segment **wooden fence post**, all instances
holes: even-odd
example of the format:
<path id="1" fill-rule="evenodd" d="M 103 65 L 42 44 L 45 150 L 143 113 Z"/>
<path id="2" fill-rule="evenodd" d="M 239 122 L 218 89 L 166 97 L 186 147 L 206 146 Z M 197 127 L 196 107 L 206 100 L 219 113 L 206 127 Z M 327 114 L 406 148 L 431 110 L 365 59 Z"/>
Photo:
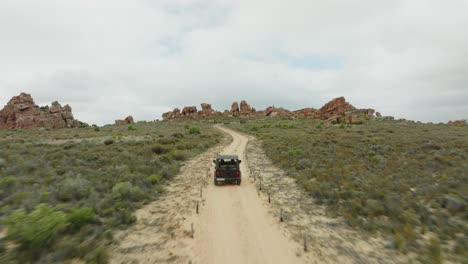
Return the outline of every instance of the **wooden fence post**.
<path id="1" fill-rule="evenodd" d="M 191 238 L 194 238 L 194 226 L 192 222 L 191 225 Z"/>
<path id="2" fill-rule="evenodd" d="M 305 233 L 303 238 L 304 240 L 304 251 L 307 252 L 308 251 L 307 240 Z"/>

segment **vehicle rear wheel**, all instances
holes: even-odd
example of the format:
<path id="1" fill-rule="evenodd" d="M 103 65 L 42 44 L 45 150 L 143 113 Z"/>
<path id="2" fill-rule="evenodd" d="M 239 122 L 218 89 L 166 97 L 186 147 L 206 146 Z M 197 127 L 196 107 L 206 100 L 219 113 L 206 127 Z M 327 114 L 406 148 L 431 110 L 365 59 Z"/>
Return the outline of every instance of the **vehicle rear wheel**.
<path id="1" fill-rule="evenodd" d="M 214 185 L 217 186 L 218 184 L 218 182 L 215 178 L 214 180 Z"/>
<path id="2" fill-rule="evenodd" d="M 241 180 L 238 180 L 237 183 L 237 185 L 241 185 Z"/>

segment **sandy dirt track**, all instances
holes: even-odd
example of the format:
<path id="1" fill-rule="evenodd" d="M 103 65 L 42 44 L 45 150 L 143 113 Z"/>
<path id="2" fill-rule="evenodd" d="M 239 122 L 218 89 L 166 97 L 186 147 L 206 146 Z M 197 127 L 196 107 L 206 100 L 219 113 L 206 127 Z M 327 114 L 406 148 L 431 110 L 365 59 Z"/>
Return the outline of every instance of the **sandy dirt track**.
<path id="1" fill-rule="evenodd" d="M 247 161 L 245 154 L 248 138 L 234 131 L 221 127 L 220 129 L 232 136 L 233 142 L 222 151 L 226 154 L 238 154 L 242 161 L 241 168 L 243 179 L 242 185 L 227 185 L 215 186 L 211 182 L 206 191 L 206 205 L 202 209 L 198 223 L 198 228 L 195 237 L 195 244 L 193 254 L 193 263 L 202 263 L 206 264 L 225 263 L 304 263 L 295 253 L 298 246 L 281 233 L 279 227 L 279 219 L 271 216 L 262 204 L 255 187 L 249 178 L 249 173 Z"/>

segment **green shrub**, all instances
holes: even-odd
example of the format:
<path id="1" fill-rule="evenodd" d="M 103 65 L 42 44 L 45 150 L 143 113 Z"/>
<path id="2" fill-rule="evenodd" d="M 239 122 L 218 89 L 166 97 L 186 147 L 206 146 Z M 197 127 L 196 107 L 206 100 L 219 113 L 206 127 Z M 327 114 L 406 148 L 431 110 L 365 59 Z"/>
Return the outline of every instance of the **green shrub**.
<path id="1" fill-rule="evenodd" d="M 121 200 L 128 200 L 139 201 L 143 199 L 144 197 L 143 193 L 139 187 L 135 186 L 134 186 L 129 182 L 118 182 L 112 189 L 112 196 L 114 199 Z"/>
<path id="2" fill-rule="evenodd" d="M 201 132 L 200 127 L 196 126 L 190 126 L 188 130 L 189 134 L 201 134 Z"/>
<path id="3" fill-rule="evenodd" d="M 170 149 L 158 144 L 153 146 L 152 145 L 151 151 L 154 153 L 159 155 L 164 154 L 170 151 Z"/>
<path id="4" fill-rule="evenodd" d="M 86 257 L 86 262 L 90 264 L 105 264 L 109 263 L 109 258 L 110 260 L 109 254 L 105 246 L 99 246 L 93 251 Z"/>
<path id="5" fill-rule="evenodd" d="M 161 181 L 162 176 L 158 174 L 153 174 L 147 177 L 148 181 L 152 183 L 153 184 L 155 184 L 159 183 L 160 179 Z"/>
<path id="6" fill-rule="evenodd" d="M 173 151 L 169 154 L 170 156 L 170 158 L 178 161 L 182 161 L 186 159 L 186 155 L 182 152 L 178 151 Z"/>
<path id="7" fill-rule="evenodd" d="M 129 125 L 128 128 L 129 131 L 133 131 L 137 130 L 135 126 L 131 125 Z"/>
<path id="8" fill-rule="evenodd" d="M 75 177 L 73 178 L 66 178 L 58 187 L 57 198 L 63 201 L 68 201 L 73 199 L 78 200 L 88 197 L 91 191 L 91 185 L 89 181 L 80 177 Z"/>
<path id="9" fill-rule="evenodd" d="M 178 133 L 174 133 L 170 136 L 177 138 L 184 138 L 185 137 L 182 133 L 176 132 Z"/>
<path id="10" fill-rule="evenodd" d="M 20 209 L 13 214 L 4 218 L 3 223 L 7 228 L 7 238 L 16 242 L 20 245 L 21 248 L 27 252 L 31 258 L 37 257 L 40 252 L 47 249 L 67 226 L 67 217 L 65 213 L 57 210 L 53 207 L 44 204 L 40 204 L 29 214 L 22 209 Z"/>
<path id="11" fill-rule="evenodd" d="M 114 143 L 114 140 L 112 139 L 106 139 L 104 142 L 104 144 L 107 145 L 105 146 L 110 145 Z"/>
<path id="12" fill-rule="evenodd" d="M 0 180 L 0 189 L 8 190 L 14 188 L 17 182 L 17 181 L 16 177 L 12 176 L 8 176 L 4 177 L 1 177 Z"/>
<path id="13" fill-rule="evenodd" d="M 81 208 L 75 209 L 75 210 L 71 212 L 68 218 L 68 220 L 72 229 L 78 230 L 83 226 L 87 224 L 92 223 L 96 221 L 96 216 L 93 209 L 88 207 L 83 207 Z"/>

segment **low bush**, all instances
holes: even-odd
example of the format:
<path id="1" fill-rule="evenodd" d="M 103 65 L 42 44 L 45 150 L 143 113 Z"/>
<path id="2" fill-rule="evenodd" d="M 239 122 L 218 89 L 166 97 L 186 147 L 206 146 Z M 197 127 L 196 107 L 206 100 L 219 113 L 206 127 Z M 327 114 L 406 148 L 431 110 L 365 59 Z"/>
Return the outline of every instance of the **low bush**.
<path id="1" fill-rule="evenodd" d="M 80 177 L 75 177 L 71 178 L 65 178 L 59 186 L 57 192 L 57 198 L 62 201 L 68 201 L 73 199 L 78 200 L 88 197 L 91 191 L 91 185 L 89 181 Z"/>
<path id="2" fill-rule="evenodd" d="M 151 184 L 155 184 L 159 183 L 160 179 L 161 181 L 162 176 L 157 174 L 153 174 L 149 176 L 147 177 L 149 178 L 147 178 L 149 182 L 153 183 Z"/>
<path id="3" fill-rule="evenodd" d="M 49 248 L 57 237 L 67 228 L 67 217 L 65 213 L 57 210 L 53 207 L 44 204 L 40 204 L 30 214 L 21 209 L 4 219 L 3 222 L 8 232 L 7 237 L 17 243 L 26 254 L 27 258 L 34 259 L 43 250 Z"/>
<path id="4" fill-rule="evenodd" d="M 188 128 L 188 130 L 189 134 L 201 134 L 201 130 L 200 127 L 196 126 L 192 126 Z"/>
<path id="5" fill-rule="evenodd" d="M 159 144 L 157 144 L 153 146 L 152 145 L 151 150 L 152 152 L 159 155 L 164 154 L 170 151 L 170 149 L 166 147 Z"/>
<path id="6" fill-rule="evenodd" d="M 88 207 L 84 207 L 73 210 L 68 217 L 68 222 L 69 222 L 72 229 L 78 230 L 85 225 L 96 221 L 96 216 L 93 209 Z"/>
<path id="7" fill-rule="evenodd" d="M 105 145 L 110 145 L 114 143 L 114 140 L 112 139 L 106 139 L 104 142 Z"/>
<path id="8" fill-rule="evenodd" d="M 129 182 L 120 182 L 113 186 L 112 191 L 112 197 L 117 200 L 129 200 L 138 201 L 143 199 L 144 197 L 143 193 L 138 186 L 134 186 Z"/>

